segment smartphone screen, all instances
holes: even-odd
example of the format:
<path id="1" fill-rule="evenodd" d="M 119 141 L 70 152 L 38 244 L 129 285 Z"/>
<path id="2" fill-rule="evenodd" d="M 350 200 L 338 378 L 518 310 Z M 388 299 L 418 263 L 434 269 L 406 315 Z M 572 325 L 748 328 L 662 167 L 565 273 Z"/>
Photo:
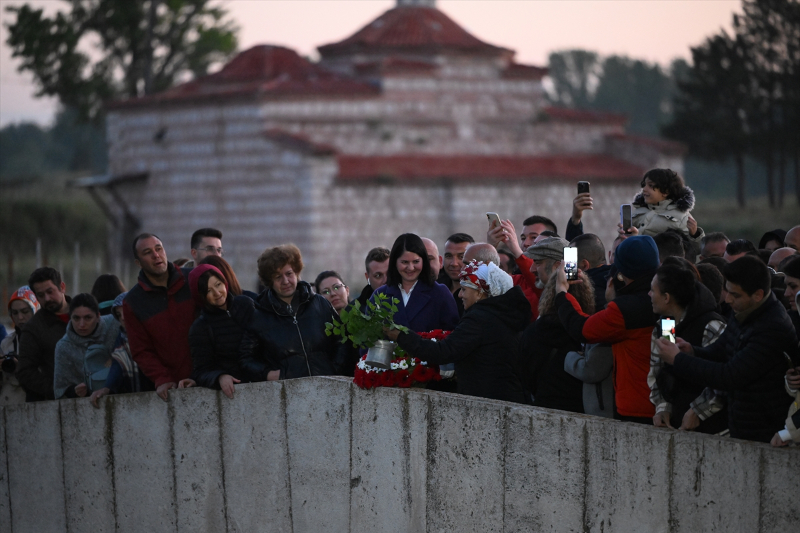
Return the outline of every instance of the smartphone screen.
<path id="1" fill-rule="evenodd" d="M 673 343 L 675 342 L 675 320 L 670 318 L 666 318 L 661 320 L 661 334 L 662 338 L 666 338 Z"/>
<path id="2" fill-rule="evenodd" d="M 590 191 L 590 182 L 586 181 L 579 181 L 577 185 L 577 190 L 578 194 L 587 193 L 591 192 Z"/>
<path id="3" fill-rule="evenodd" d="M 578 268 L 577 264 L 578 258 L 578 251 L 576 247 L 564 247 L 564 270 L 568 281 L 574 280 L 578 280 Z"/>
<path id="4" fill-rule="evenodd" d="M 623 204 L 620 208 L 620 220 L 623 230 L 623 231 L 627 231 L 632 225 L 632 208 L 631 204 Z"/>

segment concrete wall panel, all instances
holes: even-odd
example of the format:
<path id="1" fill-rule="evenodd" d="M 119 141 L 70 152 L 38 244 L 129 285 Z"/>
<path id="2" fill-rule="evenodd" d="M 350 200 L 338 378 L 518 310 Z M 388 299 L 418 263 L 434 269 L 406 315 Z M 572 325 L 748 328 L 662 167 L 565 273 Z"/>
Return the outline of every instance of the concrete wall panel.
<path id="1" fill-rule="evenodd" d="M 708 437 L 697 434 L 674 433 L 673 464 L 673 498 L 671 511 L 673 532 L 692 532 L 700 530 L 707 532 L 725 532 L 740 528 L 745 531 L 758 531 L 760 498 L 759 489 L 759 462 L 748 460 L 748 456 L 754 457 L 754 444 L 728 438 Z M 720 472 L 725 472 L 726 483 L 719 483 Z"/>
<path id="2" fill-rule="evenodd" d="M 291 509 L 291 494 L 289 485 L 286 428 L 285 397 L 282 383 L 278 382 L 248 384 L 237 387 L 232 401 L 224 397 L 220 399 L 220 422 L 222 430 L 222 447 L 228 517 L 228 531 L 232 533 L 244 533 L 256 531 L 267 533 L 292 532 Z"/>
<path id="3" fill-rule="evenodd" d="M 153 393 L 112 396 L 107 407 L 113 409 L 113 446 L 115 487 L 117 492 L 117 530 L 122 533 L 138 533 L 142 531 L 158 531 L 164 533 L 175 533 L 177 529 L 175 470 L 173 464 L 172 422 L 170 416 L 170 406 Z M 175 400 L 177 392 L 173 391 L 171 400 Z"/>
<path id="4" fill-rule="evenodd" d="M 5 413 L 0 411 L 0 533 L 10 533 L 11 521 L 11 515 L 10 498 L 7 462 L 7 450 Z"/>
<path id="5" fill-rule="evenodd" d="M 351 479 L 350 474 L 351 385 L 338 380 L 304 378 L 285 381 L 287 432 L 289 447 L 289 476 L 291 487 L 293 529 L 298 532 L 306 531 L 338 533 L 349 530 L 350 490 Z"/>
<path id="6" fill-rule="evenodd" d="M 507 429 L 505 471 L 505 531 L 545 531 L 582 532 L 585 506 L 586 427 L 585 418 L 578 416 L 553 416 L 557 411 L 520 408 L 511 410 Z"/>
<path id="7" fill-rule="evenodd" d="M 428 413 L 428 396 L 422 392 L 406 393 L 398 389 L 377 388 L 362 395 L 353 405 L 353 426 L 374 429 L 353 432 L 352 439 L 351 504 L 351 532 L 407 532 L 425 531 L 426 470 L 426 443 L 427 437 L 425 420 Z"/>
<path id="8" fill-rule="evenodd" d="M 509 404 L 476 400 L 461 396 L 446 394 L 431 394 L 429 402 L 428 428 L 427 531 L 473 531 L 490 532 L 503 530 L 504 492 L 504 444 L 506 412 Z"/>
<path id="9" fill-rule="evenodd" d="M 170 399 L 173 415 L 173 432 L 177 503 L 178 531 L 190 533 L 217 533 L 227 530 L 226 519 L 220 429 L 220 413 L 218 401 L 224 398 L 215 391 L 203 388 L 193 388 L 188 390 L 172 391 Z"/>
<path id="10" fill-rule="evenodd" d="M 616 532 L 647 531 L 653 533 L 669 531 L 669 516 L 670 474 L 669 461 L 671 433 L 642 425 L 587 417 L 588 450 L 585 525 L 585 530 L 593 532 Z"/>
<path id="11" fill-rule="evenodd" d="M 762 533 L 777 532 L 788 532 L 797 529 L 800 522 L 800 506 L 798 502 L 797 492 L 798 488 L 797 475 L 800 470 L 800 450 L 774 449 L 764 445 L 760 445 L 761 461 L 760 482 L 750 486 L 750 491 L 755 492 L 760 486 L 760 525 L 758 530 Z M 755 455 L 754 445 L 744 445 L 748 452 L 746 457 L 739 459 L 748 462 L 752 461 Z"/>
<path id="12" fill-rule="evenodd" d="M 55 402 L 40 402 L 6 407 L 5 412 L 8 474 L 11 505 L 11 532 L 16 533 L 35 533 L 67 531 L 62 454 L 62 439 L 59 420 L 59 404 Z"/>
<path id="13" fill-rule="evenodd" d="M 63 439 L 64 482 L 66 499 L 68 531 L 78 533 L 89 531 L 96 533 L 115 531 L 116 518 L 115 513 L 115 498 L 110 428 L 106 409 L 109 402 L 103 402 L 100 409 L 95 409 L 86 398 L 58 402 L 61 412 L 61 432 Z"/>

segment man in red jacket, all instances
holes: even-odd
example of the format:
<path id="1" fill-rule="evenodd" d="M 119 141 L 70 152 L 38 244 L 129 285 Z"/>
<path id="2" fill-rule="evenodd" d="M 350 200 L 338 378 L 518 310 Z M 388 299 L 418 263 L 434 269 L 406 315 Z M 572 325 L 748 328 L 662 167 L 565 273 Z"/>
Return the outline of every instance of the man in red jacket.
<path id="1" fill-rule="evenodd" d="M 128 293 L 123 302 L 123 309 L 128 337 L 133 358 L 148 378 L 155 384 L 157 393 L 165 402 L 168 398 L 168 390 L 175 388 L 183 388 L 195 385 L 191 379 L 192 363 L 188 339 L 188 332 L 196 317 L 195 305 L 184 273 L 167 260 L 166 253 L 159 238 L 153 234 L 145 233 L 134 238 L 133 250 L 137 265 L 141 267 L 137 284 Z"/>
<path id="2" fill-rule="evenodd" d="M 651 425 L 655 410 L 649 399 L 650 390 L 646 379 L 650 368 L 650 336 L 658 318 L 654 313 L 648 292 L 654 275 L 659 266 L 658 250 L 653 239 L 647 235 L 626 238 L 616 249 L 614 265 L 610 272 L 615 288 L 616 296 L 604 309 L 590 316 L 583 313 L 577 302 L 567 291 L 569 286 L 562 267 L 557 269 L 556 304 L 561 322 L 573 338 L 582 343 L 611 343 L 614 360 L 615 419 Z"/>

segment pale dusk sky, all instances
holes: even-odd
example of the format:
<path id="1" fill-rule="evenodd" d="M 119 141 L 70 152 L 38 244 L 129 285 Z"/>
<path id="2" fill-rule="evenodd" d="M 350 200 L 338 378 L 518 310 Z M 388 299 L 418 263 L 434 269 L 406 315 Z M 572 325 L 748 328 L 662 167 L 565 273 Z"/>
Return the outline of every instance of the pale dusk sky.
<path id="1" fill-rule="evenodd" d="M 518 62 L 546 66 L 550 51 L 578 48 L 596 51 L 602 55 L 621 54 L 666 65 L 678 56 L 690 60 L 690 48 L 721 29 L 731 30 L 733 13 L 741 11 L 741 2 L 728 0 L 438 0 L 437 7 L 477 37 L 492 44 L 516 50 Z M 301 54 L 316 57 L 316 46 L 340 40 L 350 35 L 394 5 L 395 0 L 222 0 L 223 4 L 238 25 L 241 51 L 257 44 L 280 44 L 294 49 Z M 16 70 L 18 65 L 5 42 L 8 36 L 5 26 L 13 21 L 13 16 L 5 12 L 6 7 L 26 3 L 16 0 L 0 0 L 0 42 L 0 126 L 21 121 L 32 121 L 48 125 L 57 107 L 55 99 L 33 99 L 36 90 L 30 74 L 19 74 Z M 68 3 L 61 0 L 33 0 L 28 2 L 51 13 L 68 8 Z"/>

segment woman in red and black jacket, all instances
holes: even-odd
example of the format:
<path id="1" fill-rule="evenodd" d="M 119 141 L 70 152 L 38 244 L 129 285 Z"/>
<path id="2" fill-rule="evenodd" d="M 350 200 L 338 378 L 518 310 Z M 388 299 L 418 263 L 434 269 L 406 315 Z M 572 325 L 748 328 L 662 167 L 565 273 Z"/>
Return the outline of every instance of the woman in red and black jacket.
<path id="1" fill-rule="evenodd" d="M 556 305 L 561 323 L 574 339 L 582 343 L 611 343 L 614 361 L 615 419 L 651 425 L 655 409 L 649 398 L 650 390 L 646 379 L 650 368 L 650 336 L 658 317 L 654 314 L 649 296 L 650 284 L 659 264 L 658 250 L 653 239 L 648 236 L 634 236 L 624 240 L 617 248 L 610 281 L 614 283 L 616 296 L 604 309 L 590 316 L 582 312 L 580 306 L 571 294 L 567 293 L 569 286 L 562 268 L 557 269 Z"/>

